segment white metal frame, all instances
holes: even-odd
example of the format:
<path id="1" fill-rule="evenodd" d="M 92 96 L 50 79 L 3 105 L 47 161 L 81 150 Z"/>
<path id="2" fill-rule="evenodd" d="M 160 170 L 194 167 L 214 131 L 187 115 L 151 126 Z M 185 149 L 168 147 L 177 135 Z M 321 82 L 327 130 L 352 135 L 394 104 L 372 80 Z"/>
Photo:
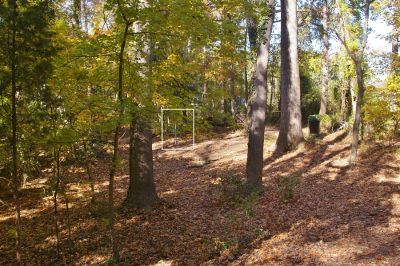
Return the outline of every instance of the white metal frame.
<path id="1" fill-rule="evenodd" d="M 165 108 L 167 109 L 161 108 L 161 140 L 162 150 L 167 151 L 185 151 L 194 150 L 195 146 L 195 109 L 177 108 Z M 192 148 L 174 148 L 170 149 L 164 148 L 164 138 L 163 133 L 164 127 L 164 123 L 163 119 L 164 111 L 191 111 L 193 115 L 193 123 L 192 144 Z"/>

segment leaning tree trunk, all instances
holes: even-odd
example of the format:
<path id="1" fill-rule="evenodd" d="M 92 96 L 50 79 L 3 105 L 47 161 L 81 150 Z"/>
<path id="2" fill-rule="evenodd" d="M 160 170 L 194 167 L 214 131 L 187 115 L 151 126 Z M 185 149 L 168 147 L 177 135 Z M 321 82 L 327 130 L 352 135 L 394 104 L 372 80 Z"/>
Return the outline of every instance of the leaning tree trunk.
<path id="1" fill-rule="evenodd" d="M 365 0 L 364 11 L 364 16 L 363 31 L 361 45 L 358 54 L 354 54 L 349 48 L 347 44 L 344 42 L 347 51 L 349 55 L 352 59 L 355 67 L 358 89 L 358 93 L 354 118 L 353 130 L 352 139 L 352 148 L 350 157 L 349 161 L 351 166 L 356 163 L 359 141 L 360 136 L 361 112 L 365 88 L 364 79 L 364 71 L 363 67 L 364 59 L 364 52 L 366 47 L 368 35 L 368 28 L 370 12 L 370 5 L 373 1 L 369 0 Z"/>
<path id="2" fill-rule="evenodd" d="M 120 257 L 118 244 L 117 237 L 114 226 L 115 221 L 114 214 L 114 179 L 117 169 L 118 160 L 119 156 L 119 136 L 121 129 L 121 125 L 124 112 L 123 83 L 124 61 L 124 56 L 127 40 L 129 29 L 132 23 L 128 21 L 125 15 L 122 11 L 122 7 L 120 6 L 118 1 L 118 4 L 125 22 L 123 35 L 120 47 L 119 56 L 118 81 L 118 91 L 117 95 L 118 105 L 118 114 L 117 121 L 114 133 L 113 146 L 113 153 L 110 170 L 109 176 L 108 201 L 108 213 L 110 237 L 111 245 L 113 253 L 113 258 L 114 262 L 118 262 Z"/>
<path id="3" fill-rule="evenodd" d="M 281 105 L 280 131 L 277 142 L 277 151 L 282 152 L 291 150 L 296 148 L 303 140 L 302 126 L 301 122 L 302 116 L 301 112 L 300 91 L 300 83 L 297 40 L 297 6 L 295 0 L 281 0 L 281 12 L 282 14 L 281 23 Z"/>
<path id="4" fill-rule="evenodd" d="M 246 169 L 247 181 L 249 185 L 256 187 L 262 185 L 263 154 L 265 123 L 265 110 L 267 90 L 267 72 L 270 42 L 272 31 L 274 15 L 274 0 L 268 0 L 267 4 L 271 9 L 269 18 L 266 22 L 265 32 L 263 33 L 261 42 L 258 49 L 255 73 L 253 81 L 254 82 L 255 94 L 250 107 L 250 123 L 249 130 L 248 149 Z"/>
<path id="5" fill-rule="evenodd" d="M 328 24 L 328 0 L 324 0 L 323 9 L 323 26 L 322 30 L 323 38 L 323 69 L 322 84 L 321 99 L 319 115 L 325 115 L 327 111 L 328 97 L 329 74 L 329 47 Z"/>

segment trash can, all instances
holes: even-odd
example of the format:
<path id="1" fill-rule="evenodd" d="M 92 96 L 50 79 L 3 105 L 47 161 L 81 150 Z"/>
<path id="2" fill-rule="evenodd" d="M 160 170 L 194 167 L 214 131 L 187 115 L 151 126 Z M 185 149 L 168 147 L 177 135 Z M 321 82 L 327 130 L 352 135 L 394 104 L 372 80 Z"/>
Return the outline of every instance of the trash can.
<path id="1" fill-rule="evenodd" d="M 310 115 L 308 118 L 308 122 L 309 130 L 310 134 L 314 134 L 319 135 L 320 131 L 320 121 L 318 117 L 318 115 Z"/>

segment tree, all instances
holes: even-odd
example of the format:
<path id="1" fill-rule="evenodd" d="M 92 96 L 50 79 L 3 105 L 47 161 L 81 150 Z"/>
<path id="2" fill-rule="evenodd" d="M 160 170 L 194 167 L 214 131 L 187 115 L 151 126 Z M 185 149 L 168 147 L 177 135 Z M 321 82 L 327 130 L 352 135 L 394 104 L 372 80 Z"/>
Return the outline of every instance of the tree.
<path id="1" fill-rule="evenodd" d="M 117 97 L 118 105 L 116 127 L 115 127 L 113 143 L 113 153 L 110 170 L 109 177 L 108 205 L 109 224 L 110 237 L 113 253 L 113 261 L 118 263 L 119 259 L 119 249 L 118 245 L 117 238 L 114 227 L 114 177 L 117 170 L 119 158 L 119 140 L 123 116 L 124 114 L 124 103 L 123 80 L 124 63 L 125 51 L 129 30 L 132 24 L 132 22 L 128 20 L 122 5 L 119 0 L 117 3 L 117 9 L 119 14 L 122 18 L 123 22 L 123 29 L 122 38 L 120 44 L 119 55 L 118 60 L 118 80 Z"/>
<path id="2" fill-rule="evenodd" d="M 255 93 L 254 97 L 251 101 L 250 112 L 250 121 L 248 141 L 248 150 L 246 168 L 247 182 L 253 186 L 261 186 L 262 182 L 263 156 L 265 121 L 266 112 L 265 108 L 266 104 L 267 86 L 267 74 L 269 55 L 269 49 L 272 31 L 275 9 L 273 0 L 267 0 L 267 16 L 263 26 L 263 30 L 257 53 L 257 56 L 255 70 L 253 81 L 254 83 Z"/>
<path id="3" fill-rule="evenodd" d="M 370 7 L 374 0 L 366 0 L 359 3 L 360 10 L 356 10 L 354 6 L 352 11 L 357 18 L 359 25 L 353 26 L 359 28 L 357 36 L 354 36 L 358 39 L 356 43 L 350 41 L 350 34 L 348 30 L 349 22 L 344 16 L 342 10 L 348 10 L 349 8 L 346 3 L 339 0 L 336 0 L 336 3 L 338 11 L 338 18 L 340 25 L 341 33 L 334 31 L 337 37 L 345 48 L 354 65 L 356 74 L 356 78 L 358 89 L 357 99 L 355 108 L 353 128 L 352 131 L 352 147 L 349 161 L 352 166 L 356 163 L 359 141 L 360 133 L 361 111 L 365 90 L 365 82 L 364 78 L 365 73 L 364 60 L 365 49 L 367 44 L 369 19 L 370 15 Z M 358 20 L 359 15 L 363 17 L 362 21 Z"/>
<path id="4" fill-rule="evenodd" d="M 10 1 L 11 10 L 11 36 L 10 55 L 11 75 L 11 94 L 12 116 L 11 120 L 12 128 L 11 147 L 12 145 L 12 161 L 13 169 L 12 167 L 13 185 L 13 195 L 15 203 L 16 209 L 16 259 L 19 264 L 21 262 L 20 247 L 21 230 L 20 227 L 20 213 L 19 190 L 20 182 L 19 178 L 18 163 L 18 154 L 17 147 L 18 143 L 17 136 L 17 75 L 17 47 L 16 43 L 17 27 L 17 19 L 18 13 L 17 8 L 17 4 L 16 0 Z"/>
<path id="5" fill-rule="evenodd" d="M 21 160 L 21 154 L 26 153 L 27 141 L 31 133 L 29 125 L 25 122 L 21 122 L 21 118 L 29 114 L 30 105 L 35 102 L 35 97 L 45 83 L 51 71 L 51 59 L 56 50 L 52 43 L 53 33 L 50 29 L 54 15 L 54 9 L 51 3 L 47 1 L 38 1 L 30 2 L 14 0 L 0 2 L 0 57 L 6 63 L 0 69 L 0 96 L 10 107 L 1 106 L 7 118 L 7 133 L 9 142 L 5 145 L 9 151 L 10 158 L 5 159 L 11 162 L 11 176 L 16 215 L 15 231 L 16 241 L 16 257 L 17 263 L 21 263 L 21 235 L 20 212 L 20 201 L 19 197 L 22 171 L 25 162 Z"/>
<path id="6" fill-rule="evenodd" d="M 322 15 L 322 29 L 323 51 L 323 67 L 322 80 L 321 101 L 319 115 L 325 115 L 327 111 L 328 98 L 329 80 L 329 37 L 328 33 L 329 27 L 329 11 L 328 0 L 323 0 Z"/>
<path id="7" fill-rule="evenodd" d="M 296 1 L 290 0 L 281 0 L 281 106 L 280 129 L 277 141 L 277 151 L 281 152 L 295 149 L 299 143 L 303 141 L 302 125 L 301 123 L 302 119 L 300 101 L 300 79 L 298 58 L 297 37 L 297 8 Z"/>
<path id="8" fill-rule="evenodd" d="M 138 108 L 133 112 L 130 130 L 129 165 L 129 186 L 127 196 L 124 203 L 125 207 L 150 208 L 155 206 L 159 200 L 156 192 L 153 173 L 152 129 L 151 124 L 148 120 L 152 118 L 153 104 L 153 86 L 152 81 L 153 69 L 153 57 L 152 50 L 154 47 L 152 41 L 151 33 L 145 34 L 141 34 L 147 29 L 143 26 L 146 22 L 136 21 L 135 26 L 135 32 L 144 36 L 141 44 L 137 46 L 143 48 L 138 55 L 139 59 L 138 63 L 143 65 L 146 69 L 142 74 L 145 83 L 145 96 L 143 102 L 146 108 Z M 141 11 L 147 8 L 151 7 L 146 0 L 141 0 L 139 4 Z"/>

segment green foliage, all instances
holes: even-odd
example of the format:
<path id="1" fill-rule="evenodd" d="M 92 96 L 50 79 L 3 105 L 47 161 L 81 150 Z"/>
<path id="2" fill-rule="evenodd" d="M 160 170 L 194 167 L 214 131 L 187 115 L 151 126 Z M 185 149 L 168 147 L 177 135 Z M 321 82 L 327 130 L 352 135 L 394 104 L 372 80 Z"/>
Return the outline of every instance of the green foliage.
<path id="1" fill-rule="evenodd" d="M 288 175 L 286 176 L 278 176 L 277 181 L 281 197 L 284 202 L 288 202 L 294 198 L 297 186 L 300 184 L 300 177 L 297 175 Z"/>
<path id="2" fill-rule="evenodd" d="M 332 132 L 334 123 L 334 121 L 331 117 L 330 115 L 326 114 L 324 115 L 319 115 L 320 125 L 322 133 L 323 132 L 329 133 Z"/>
<path id="3" fill-rule="evenodd" d="M 388 79 L 384 87 L 379 88 L 369 87 L 367 91 L 365 102 L 363 109 L 364 113 L 364 120 L 367 125 L 371 127 L 370 133 L 371 137 L 381 139 L 391 139 L 399 135 L 400 109 L 400 76 L 396 75 L 388 76 Z"/>
<path id="4" fill-rule="evenodd" d="M 320 67 L 321 57 L 318 53 L 302 51 L 300 54 L 300 75 L 301 95 L 301 99 L 302 117 L 306 120 L 308 116 L 319 112 L 320 102 L 320 83 L 321 71 Z"/>
<path id="5" fill-rule="evenodd" d="M 261 191 L 248 186 L 240 177 L 233 175 L 228 175 L 220 178 L 220 187 L 224 200 L 235 209 L 239 209 L 246 218 L 252 218 L 255 216 L 255 212 L 254 207 L 258 201 L 259 195 Z"/>
<path id="6" fill-rule="evenodd" d="M 218 238 L 214 238 L 214 247 L 217 251 L 221 252 L 229 249 L 231 245 L 229 242 L 222 241 Z"/>
<path id="7" fill-rule="evenodd" d="M 19 171 L 23 173 L 25 177 L 36 172 L 39 166 L 37 159 L 40 153 L 40 148 L 47 133 L 47 115 L 45 109 L 47 98 L 47 88 L 46 83 L 53 70 L 52 61 L 60 48 L 55 40 L 56 34 L 52 27 L 55 17 L 55 4 L 50 1 L 16 1 L 15 14 L 12 5 L 13 1 L 0 2 L 0 61 L 5 63 L 0 66 L 0 173 L 7 169 L 11 161 L 11 148 L 10 144 L 11 130 L 11 90 L 12 60 L 14 53 L 16 68 L 14 72 L 17 92 L 17 128 L 19 167 Z M 15 49 L 13 49 L 11 37 L 15 33 Z"/>

